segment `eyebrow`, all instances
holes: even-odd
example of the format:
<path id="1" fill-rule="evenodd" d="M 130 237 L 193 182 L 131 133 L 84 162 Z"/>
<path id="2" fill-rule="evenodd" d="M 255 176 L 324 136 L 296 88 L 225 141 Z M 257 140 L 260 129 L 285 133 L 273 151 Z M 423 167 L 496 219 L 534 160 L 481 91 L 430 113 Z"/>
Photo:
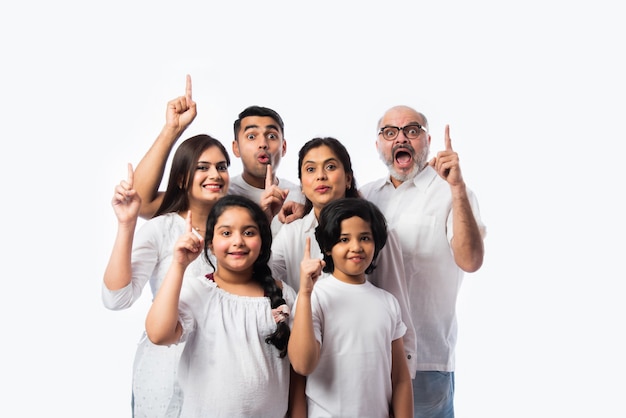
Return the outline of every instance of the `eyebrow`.
<path id="1" fill-rule="evenodd" d="M 261 126 L 254 124 L 252 125 L 246 125 L 243 130 L 244 130 L 244 132 L 250 129 L 261 128 Z M 269 124 L 271 125 L 266 125 L 265 128 L 267 130 L 274 130 L 279 131 L 279 130 L 278 126 L 274 124 Z"/>
<path id="2" fill-rule="evenodd" d="M 373 234 L 373 232 L 369 230 L 363 230 L 359 232 L 356 232 L 354 235 L 356 235 L 358 237 L 368 236 L 372 236 Z M 340 237 L 347 236 L 351 236 L 353 235 L 352 233 L 344 232 L 340 232 Z"/>
<path id="3" fill-rule="evenodd" d="M 231 225 L 227 224 L 217 224 L 219 225 L 215 225 L 215 229 L 233 229 L 235 228 Z M 258 226 L 254 224 L 249 224 L 251 225 L 244 225 L 243 228 L 244 230 L 249 229 L 251 229 L 260 230 Z"/>
<path id="4" fill-rule="evenodd" d="M 339 162 L 341 161 L 337 158 L 333 157 L 322 161 L 321 163 L 324 164 L 330 162 Z M 305 164 L 316 164 L 319 162 L 312 160 L 307 160 L 303 162 L 303 166 Z"/>
<path id="5" fill-rule="evenodd" d="M 214 162 L 200 160 L 196 163 L 199 164 L 207 164 L 212 165 L 210 164 L 217 165 L 226 164 L 227 166 L 227 161 L 225 160 L 221 160 L 217 162 L 213 163 Z"/>

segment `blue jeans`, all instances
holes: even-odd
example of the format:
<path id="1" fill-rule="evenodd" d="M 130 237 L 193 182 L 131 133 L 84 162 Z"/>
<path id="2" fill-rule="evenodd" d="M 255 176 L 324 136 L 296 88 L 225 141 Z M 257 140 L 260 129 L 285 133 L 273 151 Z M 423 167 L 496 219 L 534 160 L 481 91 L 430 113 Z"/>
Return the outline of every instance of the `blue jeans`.
<path id="1" fill-rule="evenodd" d="M 453 404 L 454 396 L 454 372 L 424 371 L 418 371 L 415 377 L 412 381 L 413 385 L 414 409 L 414 418 L 454 418 L 454 408 Z"/>

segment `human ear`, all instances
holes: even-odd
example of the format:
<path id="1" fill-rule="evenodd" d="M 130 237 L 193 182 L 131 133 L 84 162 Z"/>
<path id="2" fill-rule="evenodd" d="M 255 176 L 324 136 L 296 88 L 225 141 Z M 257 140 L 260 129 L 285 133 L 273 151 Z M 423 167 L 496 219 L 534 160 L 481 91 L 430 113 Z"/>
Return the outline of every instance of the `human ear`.
<path id="1" fill-rule="evenodd" d="M 233 140 L 232 147 L 233 153 L 237 158 L 241 158 L 241 154 L 240 156 L 238 141 L 237 140 Z"/>

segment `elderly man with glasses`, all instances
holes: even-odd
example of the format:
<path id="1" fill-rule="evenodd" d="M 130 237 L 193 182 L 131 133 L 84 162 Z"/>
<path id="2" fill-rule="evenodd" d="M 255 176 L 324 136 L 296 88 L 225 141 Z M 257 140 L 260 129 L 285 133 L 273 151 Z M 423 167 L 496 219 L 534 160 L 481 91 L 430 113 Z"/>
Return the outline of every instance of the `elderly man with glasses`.
<path id="1" fill-rule="evenodd" d="M 484 254 L 483 240 L 487 230 L 482 222 L 476 197 L 466 185 L 462 176 L 457 153 L 452 148 L 448 125 L 445 129 L 445 149 L 428 161 L 431 137 L 428 131 L 428 122 L 423 114 L 407 106 L 396 106 L 386 111 L 378 123 L 378 135 L 376 145 L 380 158 L 389 169 L 389 175 L 359 188 L 364 197 L 378 205 L 385 215 L 391 228 L 396 230 L 401 244 L 412 315 L 417 341 L 417 374 L 413 376 L 414 410 L 415 417 L 442 418 L 454 417 L 454 387 L 455 349 L 457 338 L 456 302 L 465 272 L 475 272 L 482 266 Z"/>

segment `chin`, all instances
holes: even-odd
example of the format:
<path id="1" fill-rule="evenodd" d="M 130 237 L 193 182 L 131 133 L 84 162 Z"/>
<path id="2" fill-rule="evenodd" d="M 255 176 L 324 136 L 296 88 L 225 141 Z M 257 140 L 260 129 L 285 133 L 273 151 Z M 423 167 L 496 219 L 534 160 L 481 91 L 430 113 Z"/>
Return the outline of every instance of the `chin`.
<path id="1" fill-rule="evenodd" d="M 393 167 L 389 167 L 389 171 L 391 176 L 395 179 L 402 182 L 413 179 L 420 171 L 417 165 L 414 165 L 412 169 L 408 170 L 399 170 Z"/>

